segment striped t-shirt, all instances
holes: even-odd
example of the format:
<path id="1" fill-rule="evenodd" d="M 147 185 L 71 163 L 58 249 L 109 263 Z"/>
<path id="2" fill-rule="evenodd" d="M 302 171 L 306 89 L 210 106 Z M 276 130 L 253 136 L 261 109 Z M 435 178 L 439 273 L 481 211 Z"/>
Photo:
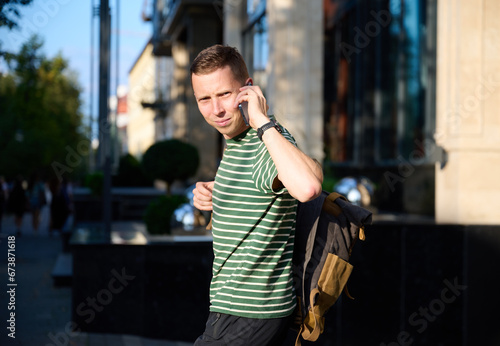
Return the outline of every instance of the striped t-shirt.
<path id="1" fill-rule="evenodd" d="M 250 129 L 236 137 L 227 140 L 227 147 L 217 173 L 213 190 L 213 242 L 214 252 L 213 275 L 210 289 L 211 311 L 252 318 L 276 318 L 288 316 L 293 312 L 296 303 L 292 280 L 291 265 L 293 253 L 297 201 L 284 188 L 279 191 L 272 191 L 273 181 L 278 173 L 264 143 L 258 139 L 255 129 Z M 283 135 L 295 145 L 293 137 L 284 129 Z"/>

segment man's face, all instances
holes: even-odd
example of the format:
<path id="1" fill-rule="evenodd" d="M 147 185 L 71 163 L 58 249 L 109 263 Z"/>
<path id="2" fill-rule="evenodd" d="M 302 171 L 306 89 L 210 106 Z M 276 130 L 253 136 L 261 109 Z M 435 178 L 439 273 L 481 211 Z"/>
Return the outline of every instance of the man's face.
<path id="1" fill-rule="evenodd" d="M 227 139 L 235 137 L 247 129 L 247 128 L 239 112 L 238 107 L 234 107 L 236 96 L 240 93 L 239 88 L 243 86 L 240 82 L 236 80 L 229 66 L 226 66 L 209 74 L 203 75 L 192 74 L 192 85 L 199 110 L 207 122 L 216 129 Z"/>

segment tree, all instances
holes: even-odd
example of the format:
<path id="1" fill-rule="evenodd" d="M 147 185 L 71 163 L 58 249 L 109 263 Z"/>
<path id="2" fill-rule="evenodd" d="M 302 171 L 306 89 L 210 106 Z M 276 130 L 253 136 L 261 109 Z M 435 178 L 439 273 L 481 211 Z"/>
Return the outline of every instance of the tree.
<path id="1" fill-rule="evenodd" d="M 113 182 L 113 186 L 152 186 L 152 180 L 148 179 L 144 173 L 140 161 L 130 154 L 127 154 L 120 157 L 119 162 L 118 171 L 116 176 Z"/>
<path id="2" fill-rule="evenodd" d="M 18 174 L 28 175 L 37 172 L 55 173 L 60 179 L 62 174 L 73 173 L 76 169 L 84 167 L 82 156 L 91 148 L 82 135 L 82 120 L 80 95 L 81 89 L 74 74 L 69 70 L 67 61 L 59 55 L 49 60 L 40 52 L 44 42 L 38 37 L 33 36 L 22 47 L 19 53 L 8 57 L 9 73 L 0 76 L 0 139 L 0 166 L 4 175 L 11 176 Z"/>
<path id="3" fill-rule="evenodd" d="M 17 28 L 18 26 L 17 21 L 20 17 L 20 14 L 16 6 L 23 5 L 29 5 L 33 0 L 2 0 L 0 3 L 0 26 L 6 26 L 10 29 Z"/>
<path id="4" fill-rule="evenodd" d="M 18 7 L 19 6 L 29 5 L 33 0 L 0 0 L 0 27 L 6 27 L 10 30 L 20 28 L 17 21 L 21 16 L 19 12 Z M 9 56 L 13 54 L 2 50 L 2 42 L 0 39 L 0 56 Z"/>
<path id="5" fill-rule="evenodd" d="M 167 193 L 170 195 L 171 184 L 176 180 L 185 180 L 195 174 L 199 165 L 199 154 L 197 148 L 194 146 L 176 139 L 172 139 L 154 143 L 145 153 L 142 160 L 142 165 L 145 172 L 151 179 L 160 179 L 167 182 Z"/>
<path id="6" fill-rule="evenodd" d="M 199 154 L 197 148 L 194 146 L 176 139 L 172 139 L 154 143 L 144 154 L 141 163 L 144 171 L 152 180 L 157 179 L 164 180 L 167 184 L 167 196 L 162 196 L 153 201 L 148 207 L 144 216 L 144 220 L 148 230 L 152 234 L 159 234 L 170 233 L 170 222 L 172 215 L 177 207 L 186 202 L 185 196 L 171 196 L 171 185 L 176 179 L 185 180 L 195 174 L 199 165 Z"/>

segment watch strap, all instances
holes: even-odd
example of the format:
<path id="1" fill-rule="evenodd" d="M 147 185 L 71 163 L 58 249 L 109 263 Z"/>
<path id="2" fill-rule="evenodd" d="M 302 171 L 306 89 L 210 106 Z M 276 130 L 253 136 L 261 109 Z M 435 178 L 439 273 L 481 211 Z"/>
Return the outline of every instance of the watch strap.
<path id="1" fill-rule="evenodd" d="M 265 131 L 269 129 L 274 127 L 279 133 L 282 133 L 282 131 L 280 127 L 274 119 L 272 120 L 270 120 L 270 121 L 259 128 L 258 127 L 257 133 L 258 137 L 262 142 L 262 137 Z"/>

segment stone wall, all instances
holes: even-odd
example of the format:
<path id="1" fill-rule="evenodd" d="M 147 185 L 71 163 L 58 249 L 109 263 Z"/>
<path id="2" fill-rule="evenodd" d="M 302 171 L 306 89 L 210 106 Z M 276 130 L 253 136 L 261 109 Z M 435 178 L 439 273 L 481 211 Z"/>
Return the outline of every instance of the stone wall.
<path id="1" fill-rule="evenodd" d="M 436 142 L 448 152 L 448 162 L 444 168 L 436 166 L 436 221 L 444 223 L 473 224 L 500 224 L 500 132 L 500 119 L 498 108 L 500 101 L 500 32 L 500 3 L 495 0 L 486 0 L 475 2 L 459 0 L 438 2 L 437 99 L 436 120 Z"/>

